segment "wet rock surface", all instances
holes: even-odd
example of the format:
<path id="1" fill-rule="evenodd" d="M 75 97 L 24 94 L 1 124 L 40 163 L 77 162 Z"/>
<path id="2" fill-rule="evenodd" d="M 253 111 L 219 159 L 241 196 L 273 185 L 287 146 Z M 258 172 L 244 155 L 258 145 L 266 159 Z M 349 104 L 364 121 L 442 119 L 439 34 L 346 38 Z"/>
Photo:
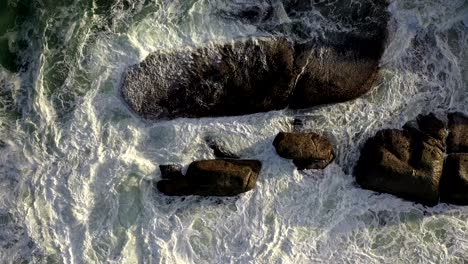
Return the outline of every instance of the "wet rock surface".
<path id="1" fill-rule="evenodd" d="M 444 122 L 432 114 L 418 116 L 416 120 L 406 124 L 402 130 L 388 129 L 380 131 L 366 142 L 361 152 L 360 158 L 355 168 L 356 181 L 364 188 L 380 192 L 389 193 L 413 201 L 432 206 L 439 202 L 439 194 L 442 202 L 458 204 L 468 204 L 468 153 L 449 154 L 454 151 L 465 152 L 464 145 L 464 140 L 468 134 L 465 125 L 466 117 L 461 113 L 450 113 L 448 116 L 449 124 L 447 128 Z M 445 158 L 446 149 L 449 155 Z"/>
<path id="2" fill-rule="evenodd" d="M 338 50 L 334 47 L 317 45 L 316 43 L 308 43 L 301 45 L 296 45 L 296 56 L 295 64 L 298 74 L 294 92 L 290 102 L 290 108 L 295 109 L 307 108 L 318 105 L 341 102 L 356 98 L 368 92 L 376 83 L 378 79 L 379 69 L 379 61 L 380 57 L 368 58 L 358 55 L 356 51 L 350 50 Z"/>
<path id="3" fill-rule="evenodd" d="M 434 139 L 425 137 L 423 133 L 414 131 L 389 129 L 378 132 L 375 136 L 366 142 L 355 170 L 356 180 L 363 188 L 370 189 L 376 191 L 388 193 L 410 200 L 419 202 L 428 205 L 434 205 L 438 203 L 439 197 L 439 182 L 442 175 L 444 156 L 443 149 L 439 148 L 441 143 Z"/>
<path id="4" fill-rule="evenodd" d="M 220 116 L 240 115 L 286 108 L 289 96 L 292 92 L 293 54 L 292 43 L 284 38 L 278 39 L 267 39 L 263 38 L 242 40 L 224 44 L 212 44 L 197 48 L 183 48 L 176 50 L 155 52 L 148 56 L 141 64 L 131 67 L 128 71 L 123 82 L 122 94 L 125 100 L 136 113 L 149 119 L 185 117 Z"/>
<path id="5" fill-rule="evenodd" d="M 468 116 L 464 114 L 459 112 L 449 113 L 448 116 L 449 124 L 448 124 L 450 132 L 447 139 L 447 149 L 448 153 L 459 153 L 461 152 L 468 153 Z"/>
<path id="6" fill-rule="evenodd" d="M 440 191 L 441 201 L 443 202 L 462 205 L 468 205 L 468 153 L 457 153 L 448 155 L 445 162 L 444 173 L 440 184 Z"/>
<path id="7" fill-rule="evenodd" d="M 186 47 L 166 51 L 162 50 L 152 53 L 142 62 L 129 68 L 124 76 L 122 88 L 123 97 L 133 111 L 144 118 L 151 119 L 186 117 L 208 117 L 242 115 L 281 109 L 288 107 L 294 109 L 307 108 L 319 105 L 347 101 L 358 97 L 369 91 L 379 81 L 379 64 L 387 38 L 387 24 L 389 19 L 386 1 L 342 1 L 290 1 L 274 4 L 268 1 L 237 4 L 231 3 L 236 8 L 228 8 L 217 15 L 225 19 L 230 19 L 267 27 L 273 37 L 237 39 L 226 43 L 210 43 L 200 47 Z M 314 34 L 306 24 L 310 24 L 311 19 L 329 20 L 342 26 L 340 30 L 324 30 L 324 34 Z"/>
<path id="8" fill-rule="evenodd" d="M 280 132 L 276 137 L 273 143 L 279 156 L 288 159 L 292 159 L 294 164 L 299 170 L 308 169 L 323 169 L 334 160 L 333 148 L 328 139 L 315 133 L 308 133 L 294 132 L 290 133 L 284 132 Z"/>
<path id="9" fill-rule="evenodd" d="M 205 196 L 234 196 L 251 190 L 255 187 L 257 179 L 261 169 L 261 162 L 256 160 L 242 160 L 220 159 L 210 160 L 196 161 L 190 164 L 185 176 L 177 179 L 159 181 L 156 186 L 159 191 L 167 195 L 174 196 L 196 195 Z"/>

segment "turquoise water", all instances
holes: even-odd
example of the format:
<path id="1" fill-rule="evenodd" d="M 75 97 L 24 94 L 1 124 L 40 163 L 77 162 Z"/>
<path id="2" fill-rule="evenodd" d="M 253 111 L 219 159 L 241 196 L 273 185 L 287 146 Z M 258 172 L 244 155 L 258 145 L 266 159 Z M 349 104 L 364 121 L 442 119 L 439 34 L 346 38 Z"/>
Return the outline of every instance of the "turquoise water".
<path id="1" fill-rule="evenodd" d="M 120 79 L 127 66 L 140 62 L 152 51 L 225 40 L 241 36 L 261 36 L 279 33 L 266 27 L 219 16 L 220 11 L 235 11 L 248 0 L 150 1 L 17 1 L 0 2 L 0 198 L 0 259 L 6 263 L 347 263 L 464 263 L 468 258 L 468 207 L 442 204 L 429 208 L 393 197 L 360 189 L 350 173 L 364 141 L 380 129 L 400 126 L 420 113 L 458 110 L 468 112 L 468 3 L 464 1 L 393 1 L 389 8 L 391 15 L 391 36 L 381 63 L 384 80 L 370 94 L 349 102 L 299 111 L 284 110 L 239 117 L 192 119 L 179 119 L 161 122 L 147 122 L 131 113 L 119 96 Z M 229 148 L 247 158 L 260 159 L 264 165 L 256 189 L 236 198 L 167 198 L 154 191 L 152 182 L 160 178 L 158 164 L 180 163 L 185 166 L 194 160 L 214 157 L 203 141 L 206 134 L 214 135 Z M 297 172 L 291 162 L 278 158 L 271 143 L 278 131 L 291 129 L 290 121 L 298 115 L 304 118 L 306 127 L 328 135 L 336 146 L 337 160 L 323 171 Z M 334 22 L 319 20 L 306 26 L 312 33 L 340 27 Z M 273 18 L 276 23 L 289 23 L 278 1 Z"/>

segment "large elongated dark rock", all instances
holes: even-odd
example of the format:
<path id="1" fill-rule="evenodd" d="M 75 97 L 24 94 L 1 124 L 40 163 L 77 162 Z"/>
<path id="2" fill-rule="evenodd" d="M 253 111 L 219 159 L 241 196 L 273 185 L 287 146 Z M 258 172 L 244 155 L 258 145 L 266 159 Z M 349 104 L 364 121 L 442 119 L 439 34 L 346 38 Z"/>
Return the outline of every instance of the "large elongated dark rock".
<path id="1" fill-rule="evenodd" d="M 444 202 L 462 205 L 468 205 L 468 153 L 459 153 L 455 154 L 451 154 L 447 156 L 444 167 L 444 173 L 440 185 L 440 189 L 441 201 Z"/>
<path id="2" fill-rule="evenodd" d="M 157 183 L 157 189 L 166 195 L 175 196 L 193 195 L 210 196 L 234 196 L 247 191 L 251 190 L 255 187 L 257 179 L 261 169 L 261 165 L 260 161 L 254 160 L 246 160 L 219 159 L 215 160 L 210 160 L 196 161 L 190 164 L 185 177 L 181 177 L 169 180 L 162 180 Z"/>
<path id="3" fill-rule="evenodd" d="M 293 132 L 293 133 L 280 132 L 276 137 L 273 143 L 279 156 L 288 159 L 292 159 L 294 163 L 299 170 L 308 169 L 324 169 L 334 158 L 333 148 L 328 139 L 315 133 L 310 132 L 308 133 Z"/>
<path id="4" fill-rule="evenodd" d="M 416 129 L 404 130 L 389 129 L 380 131 L 366 142 L 361 152 L 361 155 L 355 169 L 356 181 L 364 188 L 380 192 L 390 193 L 400 197 L 432 206 L 438 203 L 439 197 L 439 183 L 442 175 L 444 159 L 444 151 L 442 142 Z"/>
<path id="5" fill-rule="evenodd" d="M 131 109 L 141 116 L 150 119 L 186 117 L 197 117 L 241 115 L 280 109 L 289 107 L 293 109 L 308 108 L 318 105 L 347 101 L 358 97 L 369 91 L 379 79 L 379 62 L 384 50 L 387 37 L 387 25 L 389 18 L 386 1 L 359 0 L 319 1 L 299 1 L 284 1 L 284 9 L 280 2 L 262 1 L 255 1 L 238 4 L 232 3 L 217 15 L 223 18 L 237 20 L 255 24 L 275 35 L 281 32 L 279 37 L 234 40 L 228 43 L 207 44 L 201 47 L 187 47 L 166 51 L 158 51 L 149 55 L 143 62 L 128 69 L 123 81 L 122 94 Z M 310 26 L 310 20 L 315 20 L 324 27 L 318 31 Z M 291 22 L 279 18 L 288 15 Z M 338 27 L 325 26 L 332 24 Z"/>
<path id="6" fill-rule="evenodd" d="M 162 51 L 150 54 L 141 64 L 131 67 L 128 71 L 123 82 L 122 94 L 133 111 L 148 119 L 185 117 L 223 116 L 248 114 L 286 108 L 292 89 L 293 59 L 293 50 L 292 43 L 285 39 L 264 39 L 251 39 L 222 44 L 212 44 L 197 48 L 185 48 L 168 51 Z"/>

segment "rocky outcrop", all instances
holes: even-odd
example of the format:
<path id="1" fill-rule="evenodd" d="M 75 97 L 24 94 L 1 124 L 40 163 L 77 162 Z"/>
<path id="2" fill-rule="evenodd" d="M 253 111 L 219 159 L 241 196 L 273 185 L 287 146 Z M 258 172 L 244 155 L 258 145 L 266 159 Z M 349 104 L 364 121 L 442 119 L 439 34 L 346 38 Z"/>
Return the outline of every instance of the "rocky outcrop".
<path id="1" fill-rule="evenodd" d="M 279 156 L 288 159 L 292 159 L 294 163 L 299 170 L 308 169 L 324 169 L 334 159 L 333 148 L 327 138 L 311 132 L 307 133 L 294 132 L 290 133 L 284 132 L 280 132 L 276 137 L 273 143 Z"/>
<path id="2" fill-rule="evenodd" d="M 197 48 L 183 48 L 175 50 L 155 52 L 149 55 L 141 64 L 131 67 L 128 71 L 123 82 L 122 94 L 125 100 L 136 113 L 148 119 L 186 117 L 221 116 L 240 115 L 285 108 L 292 90 L 293 62 L 293 52 L 292 43 L 285 39 L 262 38 L 242 40 L 224 44 L 212 44 Z"/>
<path id="3" fill-rule="evenodd" d="M 454 113 L 449 113 L 448 115 L 449 125 L 448 123 L 450 133 L 447 139 L 447 149 L 448 153 L 462 153 L 460 152 L 468 153 L 468 116 L 463 114 L 464 113 L 456 112 Z"/>
<path id="4" fill-rule="evenodd" d="M 387 23 L 389 19 L 386 2 L 341 0 L 336 3 L 317 3 L 309 1 L 292 1 L 285 3 L 286 13 L 293 21 L 291 26 L 277 25 L 287 30 L 280 35 L 285 37 L 268 37 L 252 39 L 239 39 L 226 43 L 208 44 L 201 47 L 187 47 L 166 51 L 162 50 L 152 53 L 142 62 L 129 68 L 123 80 L 122 93 L 125 100 L 133 111 L 145 118 L 152 119 L 186 117 L 207 117 L 241 115 L 283 109 L 289 106 L 293 109 L 308 108 L 319 105 L 346 101 L 356 98 L 369 91 L 379 79 L 379 62 L 384 50 L 387 37 Z M 238 13 L 223 13 L 223 17 L 245 20 L 256 24 L 271 19 L 279 7 L 266 1 L 261 4 L 257 2 L 233 9 Z M 321 18 L 325 18 L 344 27 L 339 30 L 325 31 L 321 34 L 303 33 L 304 29 L 294 24 L 305 20 L 301 16 L 315 14 L 317 10 L 322 14 Z"/>
<path id="5" fill-rule="evenodd" d="M 388 193 L 411 200 L 423 203 L 429 205 L 434 205 L 438 203 L 439 195 L 439 183 L 442 173 L 444 158 L 443 150 L 438 147 L 439 143 L 432 140 L 425 141 L 422 136 L 417 134 L 399 130 L 385 130 L 378 132 L 376 136 L 366 142 L 356 168 L 355 172 L 357 181 L 362 187 L 376 191 Z"/>
<path id="6" fill-rule="evenodd" d="M 459 153 L 455 154 L 451 154 L 447 156 L 444 167 L 444 173 L 440 185 L 440 194 L 442 202 L 457 204 L 462 205 L 468 205 L 468 153 Z"/>
<path id="7" fill-rule="evenodd" d="M 218 159 L 214 160 L 210 160 L 196 161 L 190 164 L 186 174 L 184 177 L 168 180 L 162 180 L 157 183 L 157 189 L 164 194 L 172 196 L 197 195 L 204 196 L 234 196 L 251 190 L 255 187 L 257 179 L 261 169 L 261 162 L 256 160 L 247 160 Z"/>
<path id="8" fill-rule="evenodd" d="M 405 130 L 388 129 L 380 131 L 366 142 L 361 152 L 361 155 L 355 169 L 356 181 L 364 188 L 380 192 L 389 193 L 410 200 L 433 206 L 439 202 L 439 183 L 442 175 L 444 159 L 444 144 L 442 140 L 432 137 L 433 130 L 425 128 L 427 123 L 441 123 L 433 116 L 427 116 L 418 119 L 416 126 L 405 126 Z"/>
<path id="9" fill-rule="evenodd" d="M 461 113 L 449 113 L 448 118 L 448 129 L 443 121 L 439 119 L 433 114 L 418 116 L 416 120 L 406 124 L 402 130 L 390 129 L 380 131 L 366 142 L 362 150 L 360 158 L 355 169 L 356 180 L 364 188 L 380 192 L 390 193 L 403 198 L 429 205 L 436 205 L 439 201 L 439 195 L 441 201 L 456 204 L 468 205 L 468 154 L 465 147 L 468 134 L 467 117 Z M 449 154 L 444 160 L 446 149 Z"/>

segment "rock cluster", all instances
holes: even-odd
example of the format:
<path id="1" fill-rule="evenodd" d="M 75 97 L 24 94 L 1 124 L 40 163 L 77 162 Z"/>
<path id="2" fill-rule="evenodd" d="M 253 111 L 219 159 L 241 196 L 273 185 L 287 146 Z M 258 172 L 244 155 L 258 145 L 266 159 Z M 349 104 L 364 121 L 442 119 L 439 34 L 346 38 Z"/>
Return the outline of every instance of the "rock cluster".
<path id="1" fill-rule="evenodd" d="M 162 180 L 157 183 L 157 189 L 164 194 L 172 196 L 199 195 L 202 196 L 234 196 L 247 191 L 251 190 L 255 187 L 257 179 L 261 169 L 261 162 L 256 160 L 215 159 L 217 160 L 209 160 L 195 161 L 189 165 L 186 175 L 166 180 Z"/>
<path id="2" fill-rule="evenodd" d="M 404 126 L 403 130 L 389 129 L 380 131 L 366 142 L 361 152 L 360 158 L 355 168 L 356 181 L 364 188 L 380 192 L 390 193 L 403 198 L 432 206 L 440 201 L 461 204 L 468 204 L 468 173 L 467 153 L 454 153 L 465 151 L 466 137 L 468 133 L 468 118 L 460 113 L 449 113 L 448 138 L 447 134 L 447 128 L 444 122 L 438 119 L 432 114 L 417 117 L 416 122 L 411 122 Z M 446 149 L 449 157 L 445 158 Z"/>
<path id="3" fill-rule="evenodd" d="M 189 166 L 186 174 L 184 177 L 181 165 L 160 165 L 161 175 L 163 180 L 159 181 L 156 186 L 158 190 L 164 194 L 172 196 L 198 195 L 203 196 L 234 196 L 251 190 L 255 187 L 261 168 L 261 162 L 257 160 L 251 160 L 239 159 L 238 155 L 232 158 L 233 154 L 227 149 L 219 147 L 213 138 L 207 137 L 205 140 L 208 146 L 214 150 L 215 156 L 229 157 L 227 158 L 219 158 L 212 160 L 205 160 L 192 162 Z M 275 139 L 273 143 L 277 150 L 277 153 L 282 157 L 289 159 L 293 159 L 294 164 L 300 169 L 323 169 L 333 160 L 334 156 L 332 146 L 326 138 L 314 133 L 302 133 L 298 132 L 290 133 L 280 132 Z"/>

